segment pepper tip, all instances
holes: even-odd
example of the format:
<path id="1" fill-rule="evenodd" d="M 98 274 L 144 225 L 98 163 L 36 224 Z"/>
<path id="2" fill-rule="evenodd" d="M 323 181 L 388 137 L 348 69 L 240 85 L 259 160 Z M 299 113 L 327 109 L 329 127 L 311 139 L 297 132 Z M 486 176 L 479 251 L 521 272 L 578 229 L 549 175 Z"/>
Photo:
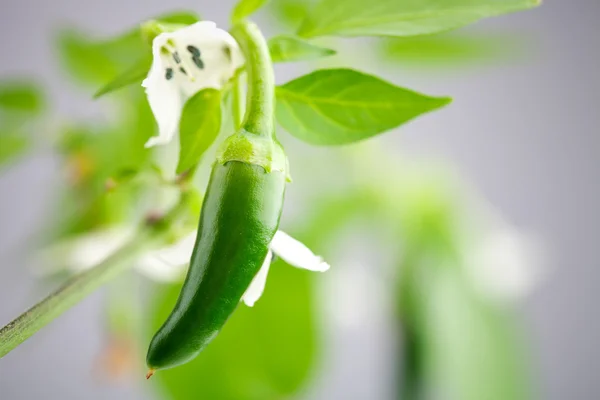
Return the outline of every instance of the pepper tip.
<path id="1" fill-rule="evenodd" d="M 155 369 L 149 369 L 147 373 L 146 374 L 146 378 L 147 380 L 151 378 L 154 374 L 155 373 Z"/>

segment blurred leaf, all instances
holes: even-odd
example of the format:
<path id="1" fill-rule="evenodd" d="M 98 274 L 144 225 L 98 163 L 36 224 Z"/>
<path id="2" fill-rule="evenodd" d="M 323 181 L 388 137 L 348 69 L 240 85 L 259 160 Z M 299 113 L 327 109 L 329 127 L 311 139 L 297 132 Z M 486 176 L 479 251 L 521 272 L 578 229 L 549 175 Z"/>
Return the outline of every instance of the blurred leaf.
<path id="1" fill-rule="evenodd" d="M 540 4 L 540 0 L 422 0 L 418 1 L 374 0 L 368 5 L 362 0 L 320 0 L 316 6 L 311 10 L 303 22 L 299 30 L 299 36 L 312 37 L 327 35 L 350 36 L 412 36 L 430 34 L 456 28 L 473 23 L 483 18 L 504 14 L 534 7 Z"/>
<path id="2" fill-rule="evenodd" d="M 19 134 L 7 133 L 0 132 L 0 166 L 3 166 L 8 163 L 14 161 L 18 157 L 24 154 L 28 149 L 30 145 L 30 139 L 27 137 Z"/>
<path id="3" fill-rule="evenodd" d="M 111 179 L 128 170 L 135 170 L 141 173 L 152 170 L 152 166 L 149 162 L 150 151 L 144 148 L 144 144 L 154 131 L 155 127 L 153 116 L 141 88 L 129 88 L 124 91 L 125 96 L 117 109 L 115 126 L 103 126 L 96 124 L 89 126 L 77 126 L 65 128 L 59 143 L 69 186 L 57 204 L 52 237 L 57 238 L 123 222 L 139 212 L 140 185 L 121 185 L 117 191 L 107 193 L 107 184 Z"/>
<path id="4" fill-rule="evenodd" d="M 123 169 L 119 171 L 111 177 L 115 182 L 120 184 L 129 182 L 137 177 L 138 177 L 141 172 L 140 170 L 134 167 L 130 167 L 128 168 L 123 168 Z"/>
<path id="5" fill-rule="evenodd" d="M 151 54 L 151 46 L 143 39 L 139 26 L 121 35 L 105 40 L 92 39 L 89 35 L 78 30 L 71 29 L 60 32 L 57 39 L 59 52 L 63 66 L 68 71 L 69 75 L 84 83 L 96 85 L 102 85 L 113 80 L 131 67 L 131 63 L 135 60 L 148 59 Z M 197 22 L 200 18 L 193 12 L 176 12 L 159 16 L 155 19 L 160 22 L 178 24 L 191 24 Z"/>
<path id="6" fill-rule="evenodd" d="M 286 398 L 296 393 L 302 386 L 310 373 L 315 354 L 315 329 L 313 320 L 310 273 L 289 267 L 279 260 L 273 264 L 270 271 L 265 293 L 252 309 L 241 304 L 221 332 L 197 358 L 189 363 L 173 369 L 158 372 L 155 376 L 171 399 L 177 400 L 200 399 L 241 400 L 265 400 Z M 153 319 L 154 329 L 158 329 L 170 312 L 177 298 L 181 285 L 165 287 L 154 308 L 149 311 Z"/>
<path id="7" fill-rule="evenodd" d="M 512 40 L 512 37 L 471 35 L 461 34 L 445 34 L 441 35 L 431 35 L 406 38 L 393 38 L 383 39 L 380 43 L 380 51 L 384 58 L 395 62 L 419 67 L 444 68 L 454 65 L 461 65 L 478 62 L 496 60 L 514 55 L 519 46 L 516 40 Z"/>
<path id="8" fill-rule="evenodd" d="M 234 24 L 246 18 L 257 11 L 257 10 L 265 5 L 269 0 L 239 0 L 232 12 L 231 20 L 233 24 Z"/>
<path id="9" fill-rule="evenodd" d="M 155 130 L 154 118 L 141 88 L 130 88 L 136 91 L 128 93 L 128 100 L 119 104 L 118 120 L 114 127 L 110 127 L 95 135 L 89 148 L 92 158 L 96 160 L 97 174 L 98 178 L 102 180 L 117 173 L 126 168 L 142 168 L 150 155 L 150 151 L 143 146 Z"/>
<path id="10" fill-rule="evenodd" d="M 149 58 L 143 58 L 136 63 L 100 89 L 94 94 L 94 98 L 98 98 L 106 94 L 132 84 L 140 84 L 149 72 L 152 60 Z"/>
<path id="11" fill-rule="evenodd" d="M 447 395 L 439 398 L 454 398 L 468 400 L 479 400 L 483 398 L 493 400 L 529 400 L 526 358 L 518 338 L 514 319 L 507 310 L 502 310 L 480 298 L 463 275 L 459 267 L 445 263 L 441 260 L 434 266 L 431 259 L 429 263 L 404 264 L 404 268 L 418 269 L 403 283 L 402 288 L 404 301 L 410 300 L 411 305 L 410 314 L 400 317 L 407 331 L 414 340 L 405 344 L 417 347 L 404 350 L 416 358 L 412 363 L 421 366 L 414 377 L 417 382 L 420 391 L 436 388 Z M 427 257 L 426 248 L 420 251 L 422 260 Z"/>
<path id="12" fill-rule="evenodd" d="M 179 127 L 180 149 L 177 173 L 181 173 L 196 165 L 200 160 L 205 151 L 210 147 L 217 137 L 220 131 L 222 115 L 221 108 L 221 98 L 220 91 L 213 89 L 204 89 L 196 94 L 187 101 L 183 109 Z"/>
<path id="13" fill-rule="evenodd" d="M 516 331 L 515 321 L 507 309 L 503 309 L 483 296 L 468 277 L 462 259 L 464 241 L 457 213 L 452 204 L 448 203 L 449 196 L 434 188 L 425 191 L 415 191 L 400 202 L 403 223 L 407 225 L 402 239 L 404 250 L 398 295 L 399 301 L 399 319 L 404 327 L 404 346 L 412 346 L 404 349 L 406 387 L 402 398 L 413 399 L 427 398 L 425 393 L 444 394 L 440 398 L 504 400 L 529 400 L 526 367 Z"/>
<path id="14" fill-rule="evenodd" d="M 271 56 L 273 62 L 286 62 L 297 61 L 312 60 L 336 54 L 335 50 L 330 49 L 315 45 L 303 39 L 290 35 L 280 35 L 269 39 L 268 43 Z"/>
<path id="15" fill-rule="evenodd" d="M 203 197 L 198 189 L 192 188 L 187 191 L 186 196 L 187 196 L 186 200 L 186 204 L 188 208 L 189 214 L 194 220 L 194 227 L 196 227 L 200 215 L 203 202 Z"/>
<path id="16" fill-rule="evenodd" d="M 97 42 L 105 49 L 110 52 L 116 57 L 128 63 L 143 56 L 151 55 L 151 44 L 148 39 L 144 34 L 143 29 L 144 23 L 148 21 L 153 21 L 161 24 L 165 26 L 181 26 L 194 24 L 200 20 L 198 14 L 188 11 L 178 11 L 160 15 L 141 22 L 134 28 L 118 36 Z M 131 50 L 136 50 L 136 54 L 131 54 Z"/>
<path id="17" fill-rule="evenodd" d="M 327 69 L 314 72 L 277 87 L 277 121 L 291 134 L 306 142 L 317 145 L 340 145 L 360 141 L 396 127 L 422 114 L 439 108 L 449 103 L 451 99 L 430 97 L 393 85 L 374 76 L 349 69 Z"/>
<path id="18" fill-rule="evenodd" d="M 42 110 L 44 103 L 41 91 L 36 85 L 30 82 L 18 81 L 7 81 L 9 80 L 0 82 L 0 108 L 12 111 L 15 111 L 31 113 L 37 113 Z"/>
<path id="19" fill-rule="evenodd" d="M 98 85 L 111 80 L 116 76 L 122 68 L 103 48 L 80 31 L 70 30 L 60 32 L 57 40 L 59 52 L 63 66 L 70 76 L 84 83 Z"/>
<path id="20" fill-rule="evenodd" d="M 275 22 L 281 23 L 285 25 L 289 28 L 290 27 L 296 28 L 298 25 L 304 18 L 307 12 L 314 2 L 314 0 L 272 0 L 267 8 L 274 17 Z"/>
<path id="21" fill-rule="evenodd" d="M 431 298 L 423 300 L 426 314 L 427 365 L 431 367 L 430 376 L 433 384 L 437 381 L 446 387 L 460 399 L 469 400 L 479 400 L 483 398 L 491 400 L 525 400 L 530 399 L 527 381 L 527 357 L 519 343 L 514 319 L 507 310 L 500 310 L 478 298 L 461 276 L 454 271 L 444 271 L 427 284 Z"/>
<path id="22" fill-rule="evenodd" d="M 172 12 L 166 13 L 151 19 L 154 19 L 161 22 L 173 24 L 179 24 L 190 25 L 195 23 L 201 20 L 201 18 L 196 12 L 192 11 L 174 11 Z"/>

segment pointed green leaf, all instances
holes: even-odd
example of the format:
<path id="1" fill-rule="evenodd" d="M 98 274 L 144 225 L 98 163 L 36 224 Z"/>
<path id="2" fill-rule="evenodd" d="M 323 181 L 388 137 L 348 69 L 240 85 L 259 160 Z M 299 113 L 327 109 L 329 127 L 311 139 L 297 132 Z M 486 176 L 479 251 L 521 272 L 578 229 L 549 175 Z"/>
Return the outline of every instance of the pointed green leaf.
<path id="1" fill-rule="evenodd" d="M 257 10 L 265 5 L 269 0 L 240 0 L 233 9 L 231 19 L 234 24 L 246 18 L 257 11 Z"/>
<path id="2" fill-rule="evenodd" d="M 277 121 L 290 133 L 300 139 L 312 144 L 321 145 L 338 145 L 356 142 L 376 135 L 396 127 L 422 114 L 444 106 L 450 102 L 449 98 L 429 97 L 416 92 L 395 86 L 374 76 L 349 69 L 330 69 L 315 71 L 276 88 L 277 102 Z"/>
<path id="3" fill-rule="evenodd" d="M 180 147 L 179 162 L 177 168 L 177 173 L 184 172 L 198 163 L 204 153 L 212 144 L 218 135 L 221 124 L 221 99 L 220 92 L 215 89 L 203 89 L 187 101 L 182 112 L 180 123 Z"/>
<path id="4" fill-rule="evenodd" d="M 301 38 L 291 35 L 281 35 L 271 38 L 268 42 L 270 52 L 273 62 L 285 62 L 311 60 L 336 54 L 335 50 L 330 49 L 315 45 Z"/>
<path id="5" fill-rule="evenodd" d="M 313 37 L 327 35 L 352 36 L 370 36 L 374 35 L 395 36 L 413 36 L 434 33 L 456 28 L 473 23 L 481 19 L 534 7 L 540 4 L 540 0 L 383 0 L 374 0 L 368 3 L 362 0 L 320 0 L 304 20 L 299 30 L 299 35 L 306 37 Z"/>
<path id="6" fill-rule="evenodd" d="M 98 98 L 104 95 L 132 84 L 140 84 L 149 72 L 151 64 L 151 59 L 145 57 L 137 62 L 128 69 L 119 75 L 107 84 L 105 85 L 94 94 L 94 98 Z"/>

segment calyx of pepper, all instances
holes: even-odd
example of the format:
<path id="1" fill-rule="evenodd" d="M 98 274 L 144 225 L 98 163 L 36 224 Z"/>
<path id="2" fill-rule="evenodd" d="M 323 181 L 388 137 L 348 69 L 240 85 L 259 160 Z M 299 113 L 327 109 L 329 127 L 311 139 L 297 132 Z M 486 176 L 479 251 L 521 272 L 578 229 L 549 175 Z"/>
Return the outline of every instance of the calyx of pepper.
<path id="1" fill-rule="evenodd" d="M 226 139 L 218 150 L 216 163 L 224 164 L 229 161 L 237 161 L 260 166 L 264 168 L 267 173 L 278 171 L 286 174 L 287 181 L 290 181 L 288 159 L 280 143 L 275 139 L 269 136 L 258 135 L 247 131 L 243 128 Z"/>

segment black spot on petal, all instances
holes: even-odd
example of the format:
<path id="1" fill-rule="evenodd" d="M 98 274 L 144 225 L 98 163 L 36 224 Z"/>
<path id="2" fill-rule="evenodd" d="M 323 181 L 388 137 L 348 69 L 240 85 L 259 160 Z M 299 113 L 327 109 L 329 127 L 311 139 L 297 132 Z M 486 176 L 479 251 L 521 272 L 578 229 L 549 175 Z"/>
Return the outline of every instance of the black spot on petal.
<path id="1" fill-rule="evenodd" d="M 168 68 L 166 69 L 165 78 L 167 80 L 171 80 L 173 78 L 173 74 L 174 72 L 172 68 Z"/>
<path id="2" fill-rule="evenodd" d="M 187 75 L 187 71 L 182 67 L 180 67 L 179 70 L 185 75 Z"/>
<path id="3" fill-rule="evenodd" d="M 192 59 L 195 65 L 200 69 L 204 69 L 204 64 L 202 60 L 201 60 L 199 56 L 193 56 Z"/>
<path id="4" fill-rule="evenodd" d="M 174 52 L 172 55 L 175 62 L 178 64 L 181 62 L 181 59 L 178 53 L 179 52 Z"/>
<path id="5" fill-rule="evenodd" d="M 200 50 L 196 47 L 188 44 L 187 49 L 194 57 L 200 57 Z"/>
<path id="6" fill-rule="evenodd" d="M 227 59 L 231 62 L 232 58 L 231 48 L 227 45 L 223 47 L 223 51 Z"/>

